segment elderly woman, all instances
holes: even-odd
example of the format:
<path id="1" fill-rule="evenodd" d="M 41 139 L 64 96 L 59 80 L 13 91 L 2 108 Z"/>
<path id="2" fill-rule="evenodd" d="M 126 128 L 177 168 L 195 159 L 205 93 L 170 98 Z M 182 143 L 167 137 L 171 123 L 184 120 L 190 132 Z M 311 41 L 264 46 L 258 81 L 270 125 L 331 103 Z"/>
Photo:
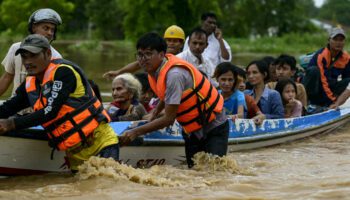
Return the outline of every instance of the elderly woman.
<path id="1" fill-rule="evenodd" d="M 106 109 L 110 116 L 113 121 L 128 121 L 141 120 L 143 116 L 147 113 L 143 105 L 139 103 L 139 99 L 142 87 L 140 83 L 133 75 L 129 73 L 125 73 L 115 77 L 112 83 L 112 91 L 113 101 Z"/>

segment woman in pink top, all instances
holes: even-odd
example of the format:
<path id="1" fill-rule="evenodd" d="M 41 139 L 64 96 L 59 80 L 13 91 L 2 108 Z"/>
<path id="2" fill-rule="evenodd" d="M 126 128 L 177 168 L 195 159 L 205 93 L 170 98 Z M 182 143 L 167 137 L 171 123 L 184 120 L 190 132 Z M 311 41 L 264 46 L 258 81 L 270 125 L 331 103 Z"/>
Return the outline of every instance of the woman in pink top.
<path id="1" fill-rule="evenodd" d="M 302 103 L 298 100 L 296 98 L 297 88 L 295 82 L 291 79 L 283 79 L 278 81 L 276 86 L 275 89 L 280 93 L 284 107 L 285 118 L 301 117 L 303 109 Z"/>

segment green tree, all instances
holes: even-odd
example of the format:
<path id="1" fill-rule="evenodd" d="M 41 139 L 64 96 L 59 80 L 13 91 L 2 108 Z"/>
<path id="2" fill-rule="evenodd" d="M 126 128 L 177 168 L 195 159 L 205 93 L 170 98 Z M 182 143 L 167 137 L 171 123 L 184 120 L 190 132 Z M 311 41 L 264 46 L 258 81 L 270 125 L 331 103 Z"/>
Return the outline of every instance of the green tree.
<path id="1" fill-rule="evenodd" d="M 278 35 L 282 35 L 286 33 L 293 32 L 307 31 L 312 30 L 312 26 L 309 21 L 309 13 L 304 9 L 314 6 L 312 0 L 295 0 L 291 1 L 287 0 L 266 0 L 262 1 L 248 0 L 236 0 L 232 1 L 228 0 L 220 0 L 220 6 L 224 15 L 223 22 L 224 33 L 228 32 L 239 37 L 245 37 L 251 35 L 267 35 L 270 27 L 278 28 Z"/>
<path id="2" fill-rule="evenodd" d="M 121 2 L 121 7 L 125 12 L 126 14 L 123 20 L 124 33 L 127 39 L 135 39 L 146 32 L 155 31 L 162 34 L 167 27 L 174 24 L 178 25 L 184 29 L 187 32 L 195 27 L 199 25 L 200 14 L 204 12 L 211 11 L 218 12 L 220 15 L 220 10 L 218 0 L 169 0 L 165 1 L 157 0 L 141 0 L 137 1 L 129 0 L 125 0 Z"/>
<path id="3" fill-rule="evenodd" d="M 321 19 L 332 21 L 334 23 L 343 25 L 350 26 L 350 0 L 326 0 L 322 7 L 320 8 L 319 15 Z"/>
<path id="4" fill-rule="evenodd" d="M 118 38 L 119 39 L 123 37 L 122 32 L 123 34 L 122 24 L 124 13 L 120 8 L 120 3 L 124 0 L 89 0 L 86 5 L 86 14 L 88 17 L 89 21 L 93 23 L 94 31 L 97 38 L 108 39 L 114 39 Z"/>
<path id="5" fill-rule="evenodd" d="M 6 29 L 16 34 L 27 34 L 27 28 L 28 20 L 31 14 L 36 10 L 42 8 L 52 8 L 60 14 L 63 21 L 63 28 L 65 21 L 69 21 L 69 13 L 74 10 L 74 4 L 65 0 L 15 0 L 17 1 L 9 0 L 3 0 L 1 4 L 0 11 L 0 17 L 1 23 L 3 23 Z"/>

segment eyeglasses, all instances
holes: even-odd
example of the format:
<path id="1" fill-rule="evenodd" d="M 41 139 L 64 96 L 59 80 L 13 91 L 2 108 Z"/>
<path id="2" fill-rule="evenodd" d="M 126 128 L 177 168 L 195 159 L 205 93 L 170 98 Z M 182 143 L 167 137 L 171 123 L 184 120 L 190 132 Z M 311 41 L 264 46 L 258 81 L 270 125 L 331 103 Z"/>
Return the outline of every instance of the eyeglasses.
<path id="1" fill-rule="evenodd" d="M 145 60 L 151 59 L 154 54 L 153 52 L 147 52 L 143 53 L 136 53 L 135 56 L 137 60 L 138 60 L 147 59 Z"/>

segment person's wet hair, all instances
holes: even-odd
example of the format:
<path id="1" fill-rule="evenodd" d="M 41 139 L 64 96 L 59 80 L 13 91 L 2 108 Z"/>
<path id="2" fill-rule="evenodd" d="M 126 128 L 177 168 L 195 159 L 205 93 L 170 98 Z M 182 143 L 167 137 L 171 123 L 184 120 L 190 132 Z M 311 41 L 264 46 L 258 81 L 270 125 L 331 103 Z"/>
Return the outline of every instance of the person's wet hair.
<path id="1" fill-rule="evenodd" d="M 199 27 L 197 27 L 193 29 L 190 33 L 188 39 L 189 37 L 189 42 L 191 39 L 192 35 L 198 35 L 202 34 L 206 37 L 207 37 L 207 33 L 201 28 Z"/>
<path id="2" fill-rule="evenodd" d="M 266 56 L 261 59 L 266 62 L 268 65 L 269 67 L 272 63 L 273 65 L 276 59 L 274 57 L 270 56 Z"/>
<path id="3" fill-rule="evenodd" d="M 287 102 L 284 102 L 284 100 L 282 96 L 283 91 L 286 86 L 286 85 L 290 84 L 293 85 L 294 89 L 295 89 L 295 93 L 297 93 L 297 88 L 296 84 L 292 79 L 288 78 L 284 78 L 280 80 L 279 80 L 276 85 L 275 90 L 279 92 L 282 98 L 283 103 L 285 104 Z"/>
<path id="4" fill-rule="evenodd" d="M 217 19 L 217 17 L 215 13 L 211 12 L 205 12 L 207 13 L 203 13 L 201 16 L 201 20 L 204 21 L 208 18 L 210 17 L 211 18 Z"/>
<path id="5" fill-rule="evenodd" d="M 268 66 L 266 62 L 262 60 L 257 60 L 253 61 L 247 65 L 246 70 L 247 72 L 249 68 L 250 67 L 255 64 L 256 65 L 258 70 L 261 74 L 265 74 L 266 75 L 264 79 L 264 81 L 270 80 L 269 79 L 269 71 Z"/>
<path id="6" fill-rule="evenodd" d="M 149 90 L 150 88 L 150 83 L 149 85 L 148 77 L 147 73 L 137 73 L 136 72 L 135 77 L 138 79 L 142 86 L 142 91 L 145 92 Z"/>
<path id="7" fill-rule="evenodd" d="M 136 49 L 145 49 L 150 48 L 151 50 L 155 50 L 158 52 L 162 52 L 166 53 L 167 47 L 166 41 L 165 41 L 163 37 L 162 38 L 159 34 L 152 32 L 150 32 L 143 35 L 143 36 L 139 38 L 136 45 Z"/>
<path id="8" fill-rule="evenodd" d="M 289 65 L 292 71 L 295 71 L 296 69 L 296 59 L 292 56 L 284 54 L 282 54 L 275 60 L 274 65 L 279 66 L 281 66 L 285 64 Z"/>
<path id="9" fill-rule="evenodd" d="M 238 67 L 229 62 L 222 62 L 224 63 L 220 63 L 216 68 L 213 77 L 214 77 L 218 80 L 221 75 L 226 73 L 230 71 L 232 72 L 234 80 L 234 84 L 232 88 L 232 90 L 235 90 L 238 84 L 237 73 L 237 69 Z"/>

